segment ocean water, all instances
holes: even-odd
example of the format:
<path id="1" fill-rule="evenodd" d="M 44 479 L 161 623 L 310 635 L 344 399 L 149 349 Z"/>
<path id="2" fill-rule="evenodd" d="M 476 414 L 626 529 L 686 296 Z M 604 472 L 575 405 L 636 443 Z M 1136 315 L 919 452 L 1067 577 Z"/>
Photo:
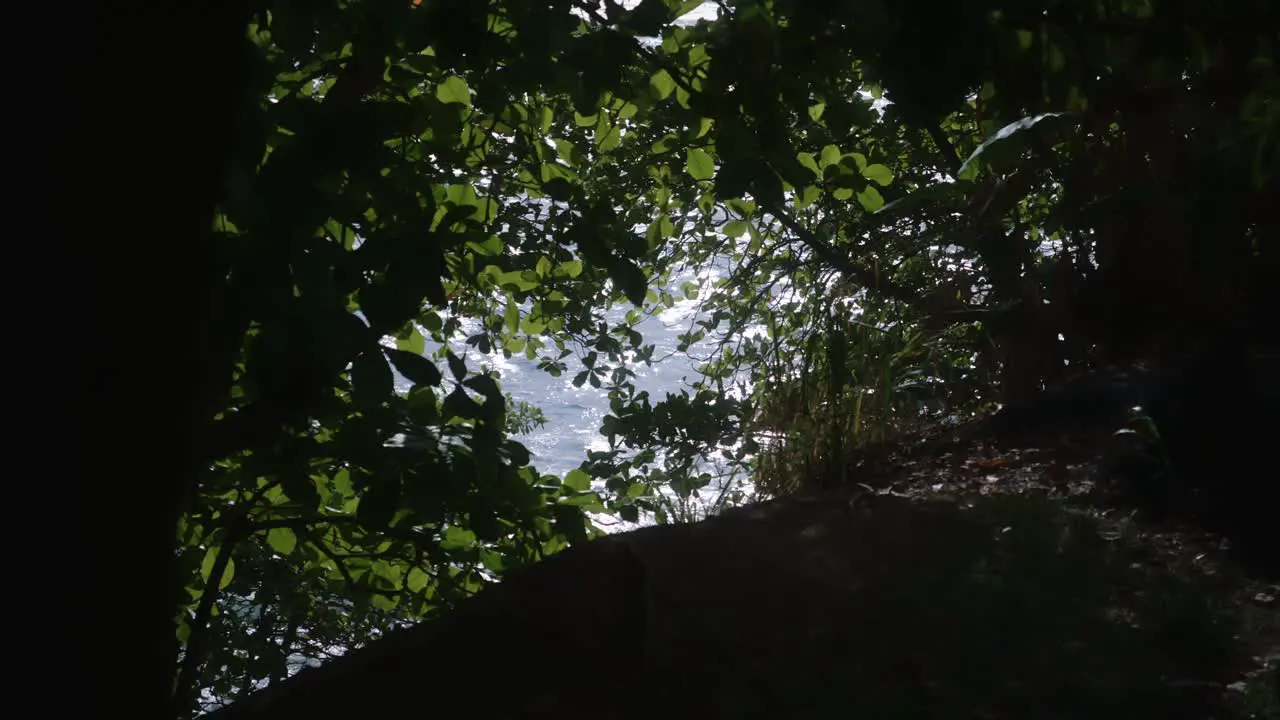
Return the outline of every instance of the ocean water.
<path id="1" fill-rule="evenodd" d="M 610 413 L 607 389 L 592 387 L 588 382 L 576 388 L 571 380 L 583 367 L 579 359 L 585 350 L 564 358 L 568 368 L 558 378 L 539 368 L 537 361 L 528 360 L 520 353 L 506 359 L 501 352 L 482 353 L 459 338 L 450 344 L 451 351 L 465 358 L 470 370 L 482 369 L 497 373 L 503 390 L 516 399 L 540 408 L 547 422 L 530 433 L 512 436 L 532 452 L 532 463 L 540 473 L 561 476 L 583 464 L 591 450 L 608 450 L 607 439 L 599 432 L 604 418 Z M 679 336 L 694 329 L 702 300 L 729 270 L 727 262 L 715 262 L 703 268 L 674 274 L 667 289 L 677 299 L 674 306 L 645 317 L 635 328 L 643 336 L 643 344 L 655 344 L 652 364 L 633 363 L 628 366 L 637 376 L 633 379 L 638 391 L 647 391 L 654 403 L 685 390 L 700 377 L 696 367 L 714 354 L 721 336 L 714 333 L 689 347 L 687 351 L 678 351 Z M 619 323 L 633 306 L 623 301 L 604 314 L 610 324 Z M 685 300 L 677 289 L 687 281 L 700 287 L 698 298 Z M 721 488 L 713 482 L 694 504 L 709 505 Z M 617 531 L 635 526 L 609 518 L 599 518 L 601 526 Z M 404 393 L 410 389 L 410 382 L 396 373 L 397 388 Z M 478 329 L 476 322 L 463 320 L 463 336 Z M 440 347 L 428 342 L 428 354 Z"/>

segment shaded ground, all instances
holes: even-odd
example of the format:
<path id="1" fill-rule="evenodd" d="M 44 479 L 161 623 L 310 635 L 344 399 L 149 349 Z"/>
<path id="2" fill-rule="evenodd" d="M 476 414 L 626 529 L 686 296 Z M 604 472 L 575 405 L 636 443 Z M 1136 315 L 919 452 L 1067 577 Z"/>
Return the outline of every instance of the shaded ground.
<path id="1" fill-rule="evenodd" d="M 861 484 L 734 509 L 699 523 L 641 528 L 576 546 L 485 590 L 455 611 L 291 678 L 213 715 L 217 718 L 338 719 L 413 715 L 458 705 L 464 687 L 466 715 L 479 718 L 938 718 L 1280 718 L 1264 668 L 1280 647 L 1276 589 L 1243 577 L 1214 537 L 1175 526 L 1140 522 L 1113 507 L 1102 486 L 1098 433 L 1055 433 L 992 446 L 991 435 L 968 427 L 886 450 L 859 469 Z"/>
<path id="2" fill-rule="evenodd" d="M 1084 422 L 1068 422 L 1047 427 L 1017 428 L 1012 433 L 1005 423 L 995 427 L 988 419 L 960 427 L 930 428 L 902 441 L 866 453 L 858 480 L 868 495 L 885 495 L 922 500 L 948 499 L 964 504 L 991 497 L 1046 498 L 1096 522 L 1099 536 L 1107 542 L 1132 548 L 1135 562 L 1153 573 L 1173 572 L 1227 600 L 1226 610 L 1241 618 L 1239 639 L 1251 661 L 1244 664 L 1236 681 L 1222 685 L 1231 705 L 1246 717 L 1280 718 L 1280 584 L 1253 576 L 1233 560 L 1230 540 L 1175 518 L 1148 518 L 1117 490 L 1115 459 L 1133 440 L 1106 428 L 1115 427 L 1088 417 Z"/>

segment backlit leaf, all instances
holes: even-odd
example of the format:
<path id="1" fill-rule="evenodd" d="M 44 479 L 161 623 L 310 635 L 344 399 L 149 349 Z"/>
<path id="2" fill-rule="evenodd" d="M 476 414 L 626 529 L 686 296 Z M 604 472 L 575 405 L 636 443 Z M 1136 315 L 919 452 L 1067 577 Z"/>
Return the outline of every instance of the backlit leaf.
<path id="1" fill-rule="evenodd" d="M 454 103 L 470 106 L 471 100 L 470 90 L 465 80 L 460 77 L 452 76 L 447 78 L 438 85 L 436 91 L 436 97 L 445 104 Z"/>
<path id="2" fill-rule="evenodd" d="M 893 173 L 888 167 L 882 164 L 870 164 L 860 169 L 863 176 L 877 183 L 883 187 L 891 184 L 893 180 Z"/>
<path id="3" fill-rule="evenodd" d="M 697 180 L 709 180 L 714 176 L 715 170 L 714 162 L 709 154 L 700 148 L 692 148 L 688 151 L 686 167 L 691 177 Z"/>
<path id="4" fill-rule="evenodd" d="M 564 485 L 572 490 L 580 492 L 585 491 L 590 489 L 591 479 L 588 474 L 579 469 L 573 469 L 566 473 L 564 477 Z"/>
<path id="5" fill-rule="evenodd" d="M 287 527 L 276 527 L 269 530 L 267 534 L 267 541 L 269 546 L 274 550 L 282 555 L 290 555 L 296 547 L 297 541 L 296 535 L 292 529 Z"/>
<path id="6" fill-rule="evenodd" d="M 857 194 L 857 198 L 861 206 L 869 212 L 875 212 L 885 205 L 883 197 L 873 186 L 869 186 Z"/>
<path id="7" fill-rule="evenodd" d="M 651 89 L 657 99 L 662 100 L 666 99 L 676 87 L 674 80 L 666 70 L 660 70 L 651 77 L 649 83 Z"/>

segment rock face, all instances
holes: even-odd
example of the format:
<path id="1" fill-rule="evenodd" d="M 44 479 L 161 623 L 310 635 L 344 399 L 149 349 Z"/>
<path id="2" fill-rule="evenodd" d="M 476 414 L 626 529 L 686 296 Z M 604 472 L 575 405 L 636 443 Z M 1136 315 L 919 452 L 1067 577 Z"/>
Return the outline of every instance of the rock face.
<path id="1" fill-rule="evenodd" d="M 403 718 L 406 712 L 428 714 L 432 703 L 453 706 L 464 701 L 470 717 L 503 717 L 521 707 L 536 706 L 547 689 L 566 683 L 588 703 L 595 699 L 593 686 L 580 684 L 571 676 L 574 668 L 604 660 L 623 676 L 633 672 L 644 643 L 647 616 L 644 568 L 625 545 L 607 538 L 563 552 L 480 593 L 444 617 L 389 636 L 314 669 L 310 669 L 206 717 L 222 720 L 249 718 Z"/>
<path id="2" fill-rule="evenodd" d="M 653 527 L 591 541 L 484 591 L 457 611 L 308 671 L 211 716 L 219 720 L 266 718 L 315 720 L 419 716 L 456 712 L 479 718 L 1007 717 L 1096 716 L 1206 717 L 1211 700 L 1189 692 L 1230 678 L 1229 656 L 1166 630 L 1195 614 L 1169 619 L 1166 591 L 1156 607 L 1133 588 L 1153 582 L 1148 571 L 1138 573 L 1089 527 L 1035 502 L 993 500 L 976 507 L 830 492 L 741 508 L 694 525 Z"/>

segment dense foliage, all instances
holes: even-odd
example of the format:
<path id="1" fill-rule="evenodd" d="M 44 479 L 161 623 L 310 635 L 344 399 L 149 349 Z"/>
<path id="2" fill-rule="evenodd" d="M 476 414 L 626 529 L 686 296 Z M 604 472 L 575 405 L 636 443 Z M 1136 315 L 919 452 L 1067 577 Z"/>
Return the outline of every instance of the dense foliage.
<path id="1" fill-rule="evenodd" d="M 451 606 L 494 579 L 598 533 L 589 513 L 672 519 L 674 505 L 722 479 L 753 479 L 772 494 L 838 478 L 851 449 L 921 423 L 974 414 L 987 402 L 1017 400 L 1074 369 L 1180 352 L 1235 318 L 1251 333 L 1242 294 L 1275 266 L 1280 136 L 1272 2 L 1109 0 L 904 2 L 747 0 L 719 4 L 706 21 L 672 24 L 702 3 L 475 0 L 261 0 L 248 33 L 255 64 L 217 217 L 216 320 L 209 342 L 228 379 L 206 437 L 207 468 L 177 532 L 187 584 L 176 630 L 182 653 L 176 691 L 189 708 L 210 697 L 231 699 L 287 674 L 291 662 L 320 658 Z M 525 356 L 548 374 L 607 392 L 613 409 L 601 428 L 610 445 L 561 478 L 540 473 L 510 434 L 528 430 L 538 411 L 512 405 L 493 371 L 468 365 L 449 345 L 460 340 L 484 353 Z M 715 340 L 697 381 L 660 399 L 636 390 L 634 366 L 660 360 L 635 325 L 683 297 L 700 299 L 701 312 L 679 349 Z M 716 266 L 722 277 L 673 287 L 678 273 Z M 606 310 L 627 303 L 622 322 L 609 322 Z"/>

